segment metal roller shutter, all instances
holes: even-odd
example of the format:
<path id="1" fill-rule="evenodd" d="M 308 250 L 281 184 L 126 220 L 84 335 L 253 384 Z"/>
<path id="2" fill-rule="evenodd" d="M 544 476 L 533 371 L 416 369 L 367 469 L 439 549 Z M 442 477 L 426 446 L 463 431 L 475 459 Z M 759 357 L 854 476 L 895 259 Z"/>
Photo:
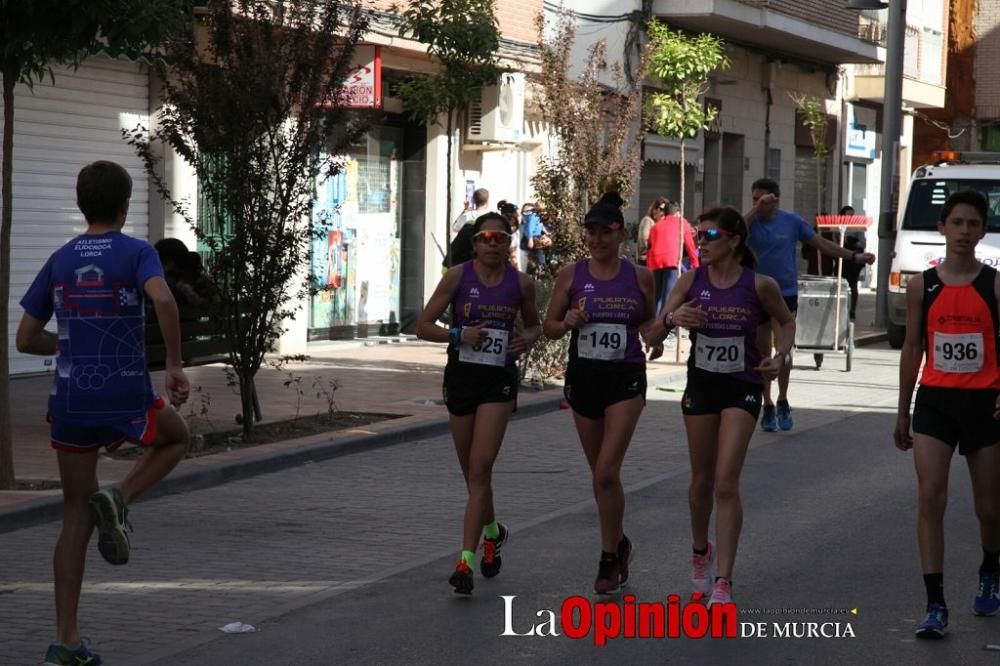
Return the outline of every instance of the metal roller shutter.
<path id="1" fill-rule="evenodd" d="M 646 161 L 641 170 L 639 203 L 636 222 L 643 217 L 654 199 L 659 196 L 663 196 L 672 201 L 678 201 L 679 197 L 680 171 L 679 164 L 667 164 L 659 162 Z M 685 217 L 691 219 L 701 210 L 700 201 L 696 201 L 695 184 L 696 171 L 689 163 L 686 170 L 686 178 Z"/>
<path id="2" fill-rule="evenodd" d="M 22 312 L 19 301 L 44 262 L 53 251 L 86 228 L 85 222 L 75 203 L 75 182 L 77 173 L 85 164 L 100 159 L 108 159 L 123 165 L 133 177 L 133 192 L 125 232 L 141 238 L 148 238 L 149 182 L 135 151 L 121 138 L 120 129 L 149 124 L 149 78 L 144 64 L 98 56 L 89 59 L 77 70 L 55 69 L 55 85 L 48 77 L 34 85 L 34 91 L 18 85 L 15 95 L 11 285 L 9 307 L 9 344 L 12 375 L 51 370 L 50 359 L 18 354 L 14 348 L 14 337 Z"/>

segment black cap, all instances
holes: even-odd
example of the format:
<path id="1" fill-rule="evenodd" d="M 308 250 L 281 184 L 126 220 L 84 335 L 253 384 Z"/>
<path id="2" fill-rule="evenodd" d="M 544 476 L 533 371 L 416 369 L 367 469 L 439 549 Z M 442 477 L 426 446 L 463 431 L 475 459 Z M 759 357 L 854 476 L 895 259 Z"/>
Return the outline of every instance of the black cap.
<path id="1" fill-rule="evenodd" d="M 593 205 L 587 213 L 584 220 L 584 225 L 599 224 L 607 226 L 613 229 L 620 229 L 624 227 L 624 218 L 621 209 L 625 202 L 618 192 L 611 191 L 605 193 L 597 203 Z"/>

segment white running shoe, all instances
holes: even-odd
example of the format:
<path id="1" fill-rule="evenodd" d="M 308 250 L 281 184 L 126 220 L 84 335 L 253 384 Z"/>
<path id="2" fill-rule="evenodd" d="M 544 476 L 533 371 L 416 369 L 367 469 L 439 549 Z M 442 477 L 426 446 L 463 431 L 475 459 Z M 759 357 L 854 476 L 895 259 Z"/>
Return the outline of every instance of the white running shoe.
<path id="1" fill-rule="evenodd" d="M 712 542 L 708 540 L 706 554 L 702 555 L 692 552 L 690 559 L 692 570 L 691 580 L 693 592 L 700 593 L 707 598 L 713 591 L 713 579 L 711 575 L 711 566 L 715 558 L 715 548 Z"/>

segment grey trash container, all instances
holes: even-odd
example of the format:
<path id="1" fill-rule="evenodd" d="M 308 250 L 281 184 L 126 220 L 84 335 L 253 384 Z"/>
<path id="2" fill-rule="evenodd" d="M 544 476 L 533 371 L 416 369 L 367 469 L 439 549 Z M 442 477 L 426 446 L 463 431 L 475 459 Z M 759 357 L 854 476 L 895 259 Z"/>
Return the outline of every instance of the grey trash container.
<path id="1" fill-rule="evenodd" d="M 799 289 L 795 344 L 799 350 L 825 354 L 842 354 L 846 356 L 846 372 L 851 370 L 853 346 L 853 324 L 849 318 L 849 304 L 850 294 L 848 282 L 842 278 L 839 305 L 839 321 L 837 315 L 838 305 L 836 282 L 835 277 L 801 276 L 798 282 Z"/>

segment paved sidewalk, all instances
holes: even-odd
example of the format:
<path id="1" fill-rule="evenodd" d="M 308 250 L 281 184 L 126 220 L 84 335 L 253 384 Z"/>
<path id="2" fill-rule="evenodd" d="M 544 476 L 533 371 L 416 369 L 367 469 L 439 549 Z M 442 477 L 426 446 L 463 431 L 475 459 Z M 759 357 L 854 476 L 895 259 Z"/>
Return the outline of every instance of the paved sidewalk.
<path id="1" fill-rule="evenodd" d="M 410 428 L 419 428 L 447 421 L 446 409 L 440 404 L 442 372 L 446 359 L 445 346 L 398 338 L 391 342 L 332 342 L 312 344 L 307 362 L 293 362 L 280 371 L 270 367 L 262 368 L 256 379 L 265 423 L 326 412 L 326 402 L 316 396 L 318 386 L 328 388 L 333 380 L 340 384 L 335 394 L 338 410 L 386 413 L 405 416 L 366 427 L 189 459 L 181 464 L 179 471 L 200 469 L 210 470 L 260 457 L 263 452 L 286 456 L 323 442 L 338 441 L 354 436 Z M 48 425 L 43 419 L 52 375 L 13 378 L 11 411 L 14 434 L 15 471 L 19 479 L 57 481 L 56 458 L 48 443 Z M 236 389 L 229 386 L 224 365 L 193 367 L 186 370 L 192 386 L 192 396 L 181 412 L 189 418 L 193 433 L 238 429 L 234 416 L 241 411 Z M 674 349 L 667 349 L 664 357 L 648 365 L 650 388 L 668 381 L 682 372 L 687 359 L 687 340 L 682 341 L 680 363 L 676 363 Z M 870 342 L 881 338 L 873 329 L 874 293 L 863 293 L 859 302 L 856 338 Z M 59 490 L 41 491 L 0 491 L 0 512 L 58 496 Z M 125 475 L 133 462 L 102 457 L 98 471 L 102 483 L 116 481 Z M 522 405 L 559 400 L 559 388 L 540 392 L 524 391 L 518 401 Z M 284 386 L 291 377 L 298 377 L 303 393 L 300 400 L 293 387 Z M 842 369 L 842 359 L 831 358 L 826 367 Z M 154 373 L 154 387 L 163 386 L 163 373 Z M 809 358 L 797 362 L 808 365 Z"/>

